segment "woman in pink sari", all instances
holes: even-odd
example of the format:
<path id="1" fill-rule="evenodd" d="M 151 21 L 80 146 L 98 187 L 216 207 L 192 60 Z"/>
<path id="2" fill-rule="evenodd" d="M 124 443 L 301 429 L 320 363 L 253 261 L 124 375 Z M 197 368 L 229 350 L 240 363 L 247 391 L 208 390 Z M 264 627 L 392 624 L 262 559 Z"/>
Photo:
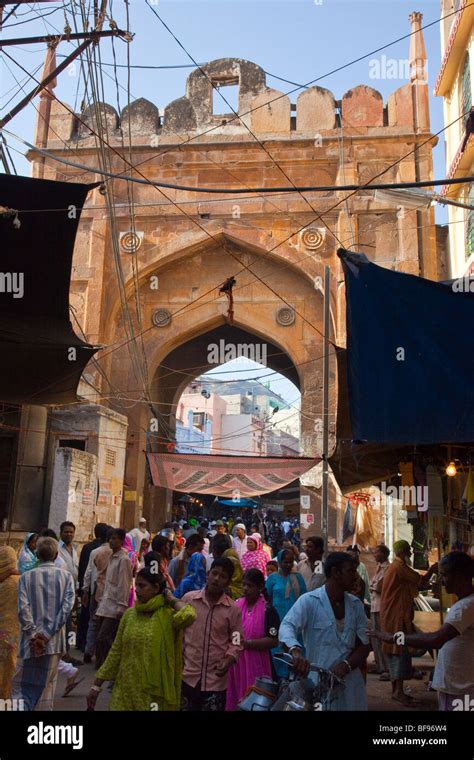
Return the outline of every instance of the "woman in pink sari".
<path id="1" fill-rule="evenodd" d="M 135 577 L 137 572 L 138 566 L 138 554 L 135 550 L 131 537 L 127 534 L 123 543 L 123 549 L 127 552 L 131 565 L 132 565 L 133 577 L 128 603 L 129 608 L 134 606 L 135 600 Z"/>
<path id="2" fill-rule="evenodd" d="M 241 556 L 241 565 L 244 571 L 255 568 L 261 571 L 265 580 L 267 576 L 266 565 L 268 561 L 268 555 L 262 548 L 262 543 L 260 534 L 254 533 L 247 538 L 247 552 Z"/>
<path id="3" fill-rule="evenodd" d="M 238 660 L 229 670 L 226 704 L 226 711 L 235 711 L 239 702 L 254 683 L 257 678 L 264 676 L 272 677 L 272 671 L 270 650 L 277 645 L 280 620 L 276 610 L 266 602 L 264 595 L 265 581 L 263 575 L 260 570 L 253 568 L 245 572 L 243 580 L 243 590 L 244 596 L 236 601 L 242 612 L 242 622 L 244 638 L 243 645 L 244 649 Z"/>

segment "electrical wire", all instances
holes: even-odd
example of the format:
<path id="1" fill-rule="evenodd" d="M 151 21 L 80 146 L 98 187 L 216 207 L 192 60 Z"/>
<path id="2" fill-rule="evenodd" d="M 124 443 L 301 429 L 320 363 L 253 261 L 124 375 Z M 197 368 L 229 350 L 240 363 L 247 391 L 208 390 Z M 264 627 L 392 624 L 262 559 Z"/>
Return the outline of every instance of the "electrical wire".
<path id="1" fill-rule="evenodd" d="M 233 258 L 265 286 L 269 290 L 286 304 L 289 308 L 293 308 L 298 315 L 306 322 L 312 326 L 321 336 L 321 331 L 302 314 L 301 314 L 287 301 L 279 294 L 274 291 L 268 283 L 257 275 L 249 266 L 239 260 L 236 254 L 224 244 L 220 243 L 222 248 Z M 215 242 L 219 242 L 205 227 L 196 220 L 189 216 L 186 211 L 180 208 L 179 204 L 165 194 L 162 189 L 149 181 L 146 176 L 139 172 L 149 186 L 155 186 L 161 194 L 175 205 L 178 210 L 188 218 L 211 239 Z M 111 151 L 119 156 L 124 163 L 128 163 L 124 157 L 106 140 L 100 134 L 100 128 L 98 133 L 88 125 L 88 127 L 99 141 L 101 153 L 105 158 L 105 153 L 103 153 L 103 146 L 106 145 Z M 72 112 L 68 105 L 61 102 L 53 92 L 53 97 L 61 103 L 68 111 Z M 96 123 L 99 124 L 101 120 L 100 108 L 96 114 Z M 12 59 L 22 70 L 24 70 L 22 66 Z M 106 129 L 101 132 L 107 131 L 107 122 L 106 124 Z M 108 198 L 108 192 L 105 197 Z M 9 54 L 5 54 L 10 58 Z M 81 119 L 78 120 L 84 123 Z"/>
<path id="2" fill-rule="evenodd" d="M 89 168 L 88 166 L 89 170 L 91 169 Z M 382 173 L 383 173 L 383 172 L 382 171 Z M 368 182 L 368 184 L 369 184 L 369 183 Z M 221 192 L 222 192 L 222 191 L 221 190 Z"/>
<path id="3" fill-rule="evenodd" d="M 190 186 L 159 182 L 138 177 L 130 177 L 122 173 L 116 173 L 74 162 L 51 153 L 28 142 L 9 130 L 2 128 L 4 132 L 39 154 L 60 163 L 114 180 L 118 180 L 151 186 L 159 190 L 163 188 L 197 193 L 224 194 L 239 194 L 247 192 L 252 192 L 257 194 L 286 193 L 351 191 L 351 193 L 366 189 L 371 190 L 382 189 L 406 189 L 463 184 L 474 182 L 474 175 L 455 178 L 448 178 L 396 183 L 372 183 L 372 179 L 365 183 L 357 183 L 342 185 L 319 185 L 270 188 L 266 187 L 248 188 L 215 188 Z M 415 151 L 410 151 L 378 174 L 375 178 L 384 174 Z M 416 148 L 416 150 L 440 134 L 465 116 L 464 114 L 449 125 L 430 137 L 427 141 Z M 169 198 L 169 204 L 176 207 L 178 203 Z M 115 150 L 110 144 L 106 146 Z M 195 204 L 200 201 L 191 201 Z M 332 230 L 330 235 L 335 236 Z M 230 199 L 225 199 L 228 203 Z M 324 214 L 329 213 L 330 209 Z"/>
<path id="4" fill-rule="evenodd" d="M 22 21 L 12 23 L 6 26 L 5 27 L 2 23 L 1 27 L 2 31 L 6 31 L 8 29 L 36 21 L 36 18 L 29 18 L 31 19 L 26 19 Z M 57 7 L 41 15 L 43 19 L 55 13 L 59 10 L 62 10 L 62 6 Z M 30 12 L 35 12 L 38 16 L 38 12 L 34 8 L 30 8 Z M 25 13 L 21 15 L 26 15 Z"/>
<path id="5" fill-rule="evenodd" d="M 292 94 L 300 89 L 307 88 L 329 77 L 334 74 L 366 59 L 402 41 L 409 39 L 419 32 L 418 31 L 408 33 L 370 52 L 348 62 L 302 85 L 298 85 L 293 89 L 279 95 L 263 104 L 242 113 L 239 116 L 228 119 L 227 124 L 238 118 L 249 115 L 255 111 L 270 105 Z M 421 26 L 419 31 L 422 32 L 431 27 L 439 24 L 446 19 L 456 15 L 459 11 L 455 10 L 427 24 Z M 221 128 L 222 125 L 215 125 L 204 131 L 187 139 L 180 144 L 183 145 L 195 140 Z M 147 158 L 142 162 L 136 165 L 137 167 L 163 154 L 161 153 Z M 474 2 L 469 2 L 464 5 L 463 10 L 470 6 L 474 5 Z M 171 147 L 163 153 L 169 153 L 177 148 Z"/>

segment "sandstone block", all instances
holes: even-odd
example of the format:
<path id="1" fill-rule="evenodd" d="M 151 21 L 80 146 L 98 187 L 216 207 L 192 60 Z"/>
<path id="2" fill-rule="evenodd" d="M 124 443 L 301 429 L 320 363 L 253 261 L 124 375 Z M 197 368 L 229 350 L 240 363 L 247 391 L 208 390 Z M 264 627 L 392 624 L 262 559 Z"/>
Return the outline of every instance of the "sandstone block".
<path id="1" fill-rule="evenodd" d="M 343 126 L 349 128 L 353 126 L 358 127 L 366 127 L 383 126 L 383 98 L 380 92 L 366 85 L 360 85 L 346 92 L 342 99 L 342 112 Z"/>
<path id="2" fill-rule="evenodd" d="M 406 126 L 413 129 L 414 121 L 412 84 L 407 84 L 398 89 L 389 96 L 388 103 L 388 121 L 390 126 Z"/>
<path id="3" fill-rule="evenodd" d="M 335 116 L 335 100 L 333 94 L 327 89 L 315 86 L 307 89 L 299 95 L 297 100 L 296 123 L 298 131 L 310 132 L 327 129 L 333 129 L 336 123 Z"/>
<path id="4" fill-rule="evenodd" d="M 88 138 L 91 136 L 91 130 L 100 133 L 104 132 L 107 140 L 107 134 L 112 137 L 118 128 L 119 122 L 118 112 L 110 105 L 106 103 L 98 103 L 97 108 L 99 117 L 97 120 L 96 109 L 93 105 L 89 107 L 82 112 L 81 117 L 82 122 L 79 128 L 79 139 Z"/>
<path id="5" fill-rule="evenodd" d="M 121 113 L 121 124 L 125 136 L 128 133 L 129 127 L 133 135 L 143 135 L 156 134 L 160 125 L 158 108 L 152 103 L 144 98 L 139 98 L 123 109 Z"/>
<path id="6" fill-rule="evenodd" d="M 291 107 L 289 98 L 278 91 L 267 87 L 264 91 L 254 97 L 251 102 L 252 113 L 251 116 L 251 126 L 252 130 L 262 133 L 278 133 L 290 131 Z"/>

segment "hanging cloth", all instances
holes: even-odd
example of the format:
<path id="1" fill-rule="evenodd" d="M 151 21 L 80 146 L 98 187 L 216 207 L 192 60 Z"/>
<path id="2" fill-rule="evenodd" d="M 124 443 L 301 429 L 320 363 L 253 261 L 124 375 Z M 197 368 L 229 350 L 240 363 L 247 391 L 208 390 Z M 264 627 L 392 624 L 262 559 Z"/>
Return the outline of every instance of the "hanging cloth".
<path id="1" fill-rule="evenodd" d="M 474 475 L 470 467 L 468 474 L 463 494 L 462 493 L 461 506 L 469 511 L 474 505 Z"/>
<path id="2" fill-rule="evenodd" d="M 350 500 L 348 500 L 346 506 L 343 523 L 343 534 L 342 541 L 344 542 L 348 538 L 354 534 L 355 528 L 354 509 L 352 504 Z"/>
<path id="3" fill-rule="evenodd" d="M 412 462 L 401 462 L 399 465 L 399 471 L 402 477 L 403 508 L 408 512 L 417 511 L 415 482 Z"/>
<path id="4" fill-rule="evenodd" d="M 442 479 L 438 472 L 438 470 L 434 465 L 429 465 L 426 470 L 426 480 L 428 492 L 428 513 L 430 517 L 443 517 L 444 513 L 444 504 Z"/>

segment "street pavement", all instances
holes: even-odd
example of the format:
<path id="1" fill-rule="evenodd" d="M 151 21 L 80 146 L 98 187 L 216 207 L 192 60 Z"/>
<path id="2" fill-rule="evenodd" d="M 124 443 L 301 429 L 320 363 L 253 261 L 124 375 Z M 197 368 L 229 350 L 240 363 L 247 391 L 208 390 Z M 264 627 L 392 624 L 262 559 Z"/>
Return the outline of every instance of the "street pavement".
<path id="1" fill-rule="evenodd" d="M 427 673 L 422 680 L 411 680 L 406 682 L 405 686 L 410 695 L 416 701 L 413 708 L 405 707 L 391 699 L 391 682 L 381 682 L 377 674 L 369 673 L 367 677 L 367 690 L 369 711 L 398 712 L 428 711 L 437 711 L 437 699 L 436 692 L 429 691 L 427 683 L 432 674 L 434 663 L 430 656 L 426 655 L 421 658 L 414 658 L 413 663 L 416 668 Z M 75 688 L 71 694 L 64 698 L 62 697 L 67 679 L 59 675 L 54 707 L 54 711 L 86 711 L 86 697 L 95 678 L 95 669 L 93 664 L 86 664 L 79 667 L 79 677 L 85 677 L 84 681 Z M 97 700 L 96 711 L 107 711 L 111 693 L 108 688 L 108 684 L 104 684 L 103 690 Z M 82 653 L 72 650 L 73 657 L 82 660 Z M 369 669 L 372 662 L 369 657 Z"/>

